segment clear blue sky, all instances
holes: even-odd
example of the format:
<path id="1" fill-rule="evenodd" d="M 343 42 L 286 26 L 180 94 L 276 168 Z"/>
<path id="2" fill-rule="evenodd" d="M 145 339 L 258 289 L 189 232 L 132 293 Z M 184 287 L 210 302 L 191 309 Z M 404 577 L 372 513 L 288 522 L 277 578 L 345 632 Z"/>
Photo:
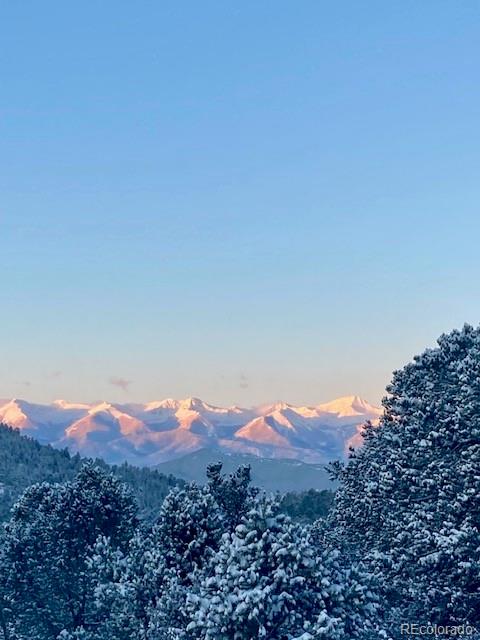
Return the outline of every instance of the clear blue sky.
<path id="1" fill-rule="evenodd" d="M 1 309 L 0 397 L 136 400 L 197 395 L 212 402 L 248 404 L 279 399 L 310 404 L 354 392 L 378 402 L 391 373 L 447 329 L 480 321 L 480 82 L 480 6 L 478 2 L 413 1 L 329 2 L 314 1 L 174 2 L 43 2 L 6 0 L 0 10 L 1 72 L 0 169 L 0 255 Z M 131 382 L 123 391 L 121 378 Z"/>

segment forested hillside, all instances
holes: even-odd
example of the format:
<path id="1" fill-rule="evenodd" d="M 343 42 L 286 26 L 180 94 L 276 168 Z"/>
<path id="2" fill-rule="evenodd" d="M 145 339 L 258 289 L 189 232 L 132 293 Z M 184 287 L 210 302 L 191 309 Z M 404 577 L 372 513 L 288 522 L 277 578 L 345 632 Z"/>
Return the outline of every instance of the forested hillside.
<path id="1" fill-rule="evenodd" d="M 21 435 L 18 431 L 0 423 L 0 521 L 4 521 L 8 516 L 10 509 L 15 501 L 27 487 L 38 482 L 60 483 L 73 479 L 86 460 L 77 455 L 70 455 L 66 449 L 60 451 L 48 445 L 41 445 L 32 438 Z M 98 459 L 94 461 L 98 467 L 108 470 L 130 487 L 138 503 L 140 516 L 148 519 L 157 513 L 165 497 L 172 487 L 184 485 L 183 481 L 157 471 L 136 467 L 126 464 L 110 466 Z"/>
<path id="2" fill-rule="evenodd" d="M 15 501 L 27 487 L 39 482 L 63 483 L 74 478 L 87 460 L 78 454 L 72 456 L 67 449 L 60 450 L 48 445 L 42 445 L 35 440 L 5 425 L 0 424 L 0 523 L 8 518 L 10 510 Z M 165 474 L 151 468 L 137 467 L 128 464 L 116 465 L 107 465 L 102 459 L 95 459 L 95 465 L 112 473 L 131 488 L 139 506 L 139 515 L 141 519 L 151 521 L 157 516 L 163 501 L 172 487 L 185 485 L 184 481 L 170 474 Z M 331 504 L 333 492 L 312 490 L 288 492 L 281 501 L 281 509 L 295 520 L 307 522 L 311 522 L 326 515 Z M 206 482 L 205 464 L 200 484 Z M 276 486 L 272 478 L 271 487 Z"/>

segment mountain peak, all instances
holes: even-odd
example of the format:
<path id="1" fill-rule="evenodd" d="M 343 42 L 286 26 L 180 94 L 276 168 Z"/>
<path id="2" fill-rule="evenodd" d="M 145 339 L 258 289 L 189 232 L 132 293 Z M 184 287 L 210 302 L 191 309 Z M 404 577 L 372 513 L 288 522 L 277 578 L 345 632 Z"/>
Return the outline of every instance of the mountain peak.
<path id="1" fill-rule="evenodd" d="M 92 406 L 87 406 L 89 414 L 93 414 L 102 412 L 106 412 L 111 411 L 114 407 L 109 403 L 105 401 L 104 401 Z"/>
<path id="2" fill-rule="evenodd" d="M 203 408 L 205 405 L 202 400 L 196 397 L 189 397 L 180 401 L 180 406 L 182 409 L 191 410 L 195 410 L 199 408 Z"/>
<path id="3" fill-rule="evenodd" d="M 179 402 L 179 408 L 185 410 L 195 411 L 200 412 L 204 411 L 211 412 L 224 412 L 229 410 L 220 408 L 205 402 L 197 397 L 189 397 L 184 399 Z"/>
<path id="4" fill-rule="evenodd" d="M 381 414 L 381 409 L 369 403 L 357 395 L 341 396 L 332 401 L 318 405 L 317 405 L 316 409 L 321 412 L 337 414 L 340 417 L 345 417 L 359 415 L 373 415 L 377 416 Z"/>
<path id="5" fill-rule="evenodd" d="M 0 423 L 4 423 L 17 428 L 27 428 L 32 426 L 32 423 L 27 414 L 23 409 L 22 404 L 28 404 L 15 398 L 13 398 L 0 407 Z"/>

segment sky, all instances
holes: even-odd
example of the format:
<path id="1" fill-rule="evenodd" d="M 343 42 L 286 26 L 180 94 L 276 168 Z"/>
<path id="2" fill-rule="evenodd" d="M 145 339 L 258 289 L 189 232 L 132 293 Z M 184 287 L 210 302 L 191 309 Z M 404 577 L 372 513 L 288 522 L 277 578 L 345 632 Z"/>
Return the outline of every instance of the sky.
<path id="1" fill-rule="evenodd" d="M 480 4 L 472 1 L 312 1 L 89 1 L 78 3 L 6 0 L 0 8 L 0 398 L 19 397 L 46 403 L 58 398 L 80 401 L 136 401 L 193 396 L 221 405 L 285 401 L 310 405 L 352 393 L 378 403 L 392 374 L 446 331 L 480 320 L 480 81 Z"/>

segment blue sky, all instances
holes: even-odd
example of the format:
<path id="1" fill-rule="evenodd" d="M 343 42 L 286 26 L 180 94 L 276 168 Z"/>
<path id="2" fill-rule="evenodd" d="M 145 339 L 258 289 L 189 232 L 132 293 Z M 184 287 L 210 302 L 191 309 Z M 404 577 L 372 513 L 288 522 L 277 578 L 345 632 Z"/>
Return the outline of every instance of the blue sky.
<path id="1" fill-rule="evenodd" d="M 44 402 L 60 397 L 78 400 L 138 400 L 196 395 L 219 404 L 249 404 L 280 399 L 311 404 L 354 392 L 378 402 L 392 371 L 452 327 L 480 321 L 480 139 L 478 63 L 480 54 L 480 10 L 477 2 L 231 2 L 47 2 L 4 2 L 0 11 L 1 58 L 0 165 L 0 275 L 2 308 L 0 368 L 0 397 L 24 397 Z"/>

